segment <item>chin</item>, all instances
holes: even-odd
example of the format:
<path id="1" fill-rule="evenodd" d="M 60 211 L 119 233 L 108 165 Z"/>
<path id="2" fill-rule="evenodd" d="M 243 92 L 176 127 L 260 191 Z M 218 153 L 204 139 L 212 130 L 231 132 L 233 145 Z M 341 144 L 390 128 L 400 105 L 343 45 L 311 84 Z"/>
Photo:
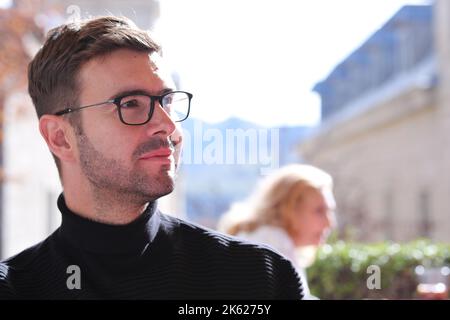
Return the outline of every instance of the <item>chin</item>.
<path id="1" fill-rule="evenodd" d="M 160 186 L 158 189 L 146 190 L 147 191 L 141 194 L 144 196 L 145 201 L 154 201 L 167 195 L 173 192 L 174 188 L 173 185 L 168 185 L 164 186 Z"/>
<path id="2" fill-rule="evenodd" d="M 309 239 L 309 241 L 306 241 L 304 245 L 309 246 L 319 246 L 325 243 L 325 238 L 322 237 L 322 236 L 319 236 Z"/>
<path id="3" fill-rule="evenodd" d="M 166 195 L 172 193 L 174 190 L 174 185 L 172 182 L 171 184 L 167 186 L 167 188 L 163 191 L 164 195 Z"/>
<path id="4" fill-rule="evenodd" d="M 163 181 L 159 182 L 161 183 L 160 186 L 161 192 L 165 195 L 170 193 L 174 190 L 175 186 L 175 179 L 174 175 L 176 175 L 172 172 L 169 172 L 168 176 L 164 177 Z"/>
<path id="5" fill-rule="evenodd" d="M 166 173 L 166 174 L 174 179 L 175 178 L 179 168 L 177 164 L 172 162 L 171 164 L 165 164 L 161 166 L 160 172 L 162 172 Z"/>
<path id="6" fill-rule="evenodd" d="M 163 171 L 158 174 L 151 176 L 147 176 L 145 180 L 141 181 L 140 185 L 135 189 L 140 191 L 138 192 L 147 199 L 151 199 L 155 200 L 166 195 L 170 194 L 174 190 L 175 186 L 175 180 L 173 176 L 172 177 L 172 172 L 167 171 Z"/>

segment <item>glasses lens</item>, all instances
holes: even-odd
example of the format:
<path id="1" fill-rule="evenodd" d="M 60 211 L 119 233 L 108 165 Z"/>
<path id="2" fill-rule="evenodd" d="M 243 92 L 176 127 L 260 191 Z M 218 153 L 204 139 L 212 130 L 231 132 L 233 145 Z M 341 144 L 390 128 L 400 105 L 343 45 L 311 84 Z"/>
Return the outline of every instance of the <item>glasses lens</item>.
<path id="1" fill-rule="evenodd" d="M 186 119 L 188 115 L 189 111 L 190 103 L 190 98 L 188 94 L 184 92 L 171 92 L 164 96 L 162 100 L 162 104 L 165 111 L 169 114 L 173 121 L 182 121 Z"/>
<path id="2" fill-rule="evenodd" d="M 120 107 L 121 105 L 120 111 L 123 121 L 128 124 L 140 124 L 144 123 L 148 120 L 150 108 L 151 101 L 150 97 L 141 95 L 134 95 L 128 96 L 122 98 L 120 102 Z"/>

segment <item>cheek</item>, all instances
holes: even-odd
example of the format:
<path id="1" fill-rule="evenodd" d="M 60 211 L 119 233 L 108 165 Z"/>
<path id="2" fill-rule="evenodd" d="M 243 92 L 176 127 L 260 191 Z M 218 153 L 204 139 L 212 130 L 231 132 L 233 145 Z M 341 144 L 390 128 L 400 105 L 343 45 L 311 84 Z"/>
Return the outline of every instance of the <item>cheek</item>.
<path id="1" fill-rule="evenodd" d="M 117 135 L 109 133 L 103 132 L 99 132 L 94 136 L 88 136 L 95 150 L 102 154 L 105 158 L 117 160 L 122 162 L 125 161 L 131 161 L 133 152 L 132 143 L 126 136 L 122 135 Z"/>
<path id="2" fill-rule="evenodd" d="M 315 233 L 319 228 L 320 230 L 320 220 L 317 215 L 313 212 L 307 211 L 305 211 L 301 213 L 297 223 L 299 227 L 305 235 L 306 234 Z"/>
<path id="3" fill-rule="evenodd" d="M 298 211 L 291 215 L 289 223 L 294 231 L 299 234 L 304 234 L 308 232 L 308 227 L 309 223 L 306 218 L 305 216 L 306 216 L 304 212 L 298 212 Z"/>
<path id="4" fill-rule="evenodd" d="M 132 160 L 133 151 L 129 142 L 125 141 L 116 140 L 114 141 L 105 141 L 104 145 L 105 149 L 104 150 L 105 154 L 109 155 L 115 159 L 123 161 L 128 161 Z"/>

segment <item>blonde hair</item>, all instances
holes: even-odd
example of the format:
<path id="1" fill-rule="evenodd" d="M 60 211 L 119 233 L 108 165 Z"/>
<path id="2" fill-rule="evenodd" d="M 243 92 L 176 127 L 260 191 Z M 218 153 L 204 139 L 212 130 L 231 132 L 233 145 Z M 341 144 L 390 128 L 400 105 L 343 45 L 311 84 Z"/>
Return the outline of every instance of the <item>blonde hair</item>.
<path id="1" fill-rule="evenodd" d="M 270 225 L 280 227 L 290 231 L 290 226 L 286 224 L 285 215 L 289 214 L 297 203 L 302 200 L 307 193 L 314 191 L 331 190 L 333 182 L 331 176 L 323 170 L 310 165 L 293 164 L 281 168 L 261 181 L 256 190 L 247 200 L 233 204 L 228 212 L 223 215 L 218 224 L 217 228 L 221 231 L 232 235 L 236 235 L 240 232 L 250 232 L 263 225 Z"/>

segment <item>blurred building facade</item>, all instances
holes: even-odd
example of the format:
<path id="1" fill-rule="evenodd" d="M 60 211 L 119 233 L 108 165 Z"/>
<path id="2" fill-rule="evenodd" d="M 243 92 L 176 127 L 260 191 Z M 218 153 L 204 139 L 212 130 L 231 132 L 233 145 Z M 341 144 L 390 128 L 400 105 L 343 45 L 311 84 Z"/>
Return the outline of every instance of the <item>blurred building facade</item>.
<path id="1" fill-rule="evenodd" d="M 0 23 L 1 56 L 0 73 L 1 144 L 0 149 L 2 157 L 2 182 L 0 210 L 0 257 L 6 257 L 37 241 L 42 234 L 48 234 L 55 216 L 52 211 L 54 207 L 48 207 L 48 201 L 54 196 L 54 187 L 58 184 L 57 175 L 50 156 L 43 141 L 38 136 L 38 130 L 36 116 L 30 99 L 27 95 L 26 67 L 31 57 L 38 48 L 43 36 L 42 30 L 35 22 L 36 7 L 29 5 L 24 1 L 18 1 L 14 7 L 6 10 L 2 9 Z"/>
<path id="2" fill-rule="evenodd" d="M 450 1 L 438 0 L 431 6 L 405 6 L 358 49 L 340 64 L 335 69 L 324 81 L 316 85 L 314 89 L 320 94 L 322 102 L 322 123 L 315 132 L 299 146 L 300 153 L 306 161 L 327 170 L 334 176 L 336 200 L 338 205 L 338 223 L 341 232 L 355 240 L 370 241 L 390 240 L 405 241 L 420 237 L 450 242 L 450 90 Z"/>
<path id="3" fill-rule="evenodd" d="M 0 100 L 2 133 L 0 146 L 2 163 L 2 185 L 0 219 L 0 259 L 8 257 L 42 240 L 60 225 L 60 214 L 56 205 L 56 200 L 61 190 L 58 174 L 53 160 L 44 141 L 39 134 L 37 117 L 27 92 L 26 73 L 26 66 L 41 44 L 44 31 L 78 15 L 82 17 L 107 14 L 126 15 L 142 28 L 149 29 L 153 27 L 159 16 L 159 2 L 155 0 L 140 0 L 122 1 L 116 0 L 82 1 L 49 0 L 27 1 L 16 0 L 11 8 L 1 10 L 2 22 L 1 27 L 3 44 L 8 43 L 7 50 L 0 51 L 1 58 L 0 73 Z M 161 211 L 180 216 L 184 216 L 184 197 L 182 188 L 176 188 L 174 193 L 161 199 L 159 204 Z"/>

